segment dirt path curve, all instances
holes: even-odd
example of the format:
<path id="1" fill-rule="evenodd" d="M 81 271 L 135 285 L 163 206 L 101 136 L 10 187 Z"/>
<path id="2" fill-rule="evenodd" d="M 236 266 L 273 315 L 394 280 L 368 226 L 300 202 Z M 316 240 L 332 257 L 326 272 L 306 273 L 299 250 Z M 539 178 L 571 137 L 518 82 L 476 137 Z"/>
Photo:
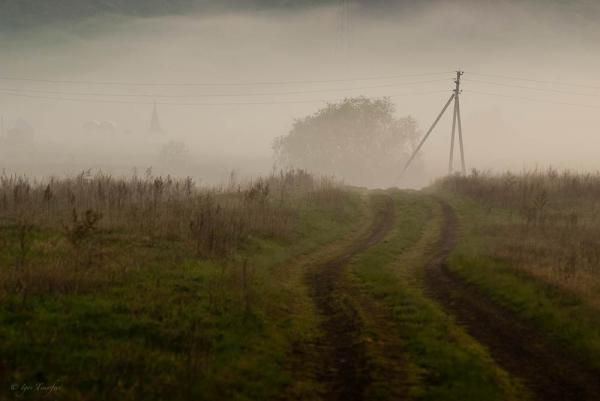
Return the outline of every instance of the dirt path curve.
<path id="1" fill-rule="evenodd" d="M 321 354 L 322 364 L 319 368 L 318 381 L 325 385 L 324 399 L 328 401 L 363 401 L 365 390 L 371 381 L 367 364 L 366 345 L 362 336 L 363 323 L 352 301 L 353 295 L 344 277 L 345 268 L 352 257 L 362 252 L 381 241 L 393 226 L 394 214 L 393 199 L 387 198 L 384 207 L 378 210 L 368 234 L 355 241 L 337 256 L 318 265 L 308 271 L 306 277 L 310 292 L 318 311 L 322 318 L 321 330 L 323 334 L 317 346 Z"/>
<path id="2" fill-rule="evenodd" d="M 508 310 L 492 302 L 476 287 L 465 282 L 448 269 L 446 261 L 457 241 L 457 218 L 451 207 L 446 203 L 440 200 L 443 211 L 444 219 L 440 237 L 432 252 L 433 256 L 425 271 L 425 286 L 428 295 L 435 299 L 466 328 L 470 335 L 488 348 L 497 362 L 513 375 L 522 379 L 524 383 L 534 394 L 539 401 L 575 401 L 600 400 L 600 372 L 593 372 L 583 367 L 565 350 L 550 342 L 543 334 Z"/>

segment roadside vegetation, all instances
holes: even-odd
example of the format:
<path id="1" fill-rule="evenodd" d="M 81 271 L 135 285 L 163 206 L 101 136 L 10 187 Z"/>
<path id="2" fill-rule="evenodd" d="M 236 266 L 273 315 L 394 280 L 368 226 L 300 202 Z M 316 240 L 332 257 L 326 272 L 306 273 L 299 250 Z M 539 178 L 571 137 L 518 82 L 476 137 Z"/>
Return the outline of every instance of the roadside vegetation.
<path id="1" fill-rule="evenodd" d="M 315 400 L 351 396 L 358 400 L 529 400 L 540 394 L 536 385 L 503 361 L 452 305 L 465 306 L 464 315 L 494 317 L 464 301 L 470 293 L 473 302 L 507 309 L 507 331 L 522 321 L 543 339 L 554 363 L 573 362 L 591 391 L 600 353 L 599 266 L 594 245 L 600 238 L 600 222 L 594 197 L 600 194 L 600 176 L 536 172 L 521 176 L 474 174 L 444 178 L 427 191 L 368 191 L 342 186 L 330 179 L 319 179 L 301 170 L 293 170 L 242 183 L 233 178 L 221 187 L 204 188 L 189 180 L 151 175 L 116 178 L 100 173 L 40 181 L 5 175 L 0 177 L 0 382 L 3 398 L 40 397 L 20 386 L 38 383 L 56 387 L 52 396 L 61 400 Z M 512 337 L 500 346 L 513 347 Z"/>
<path id="2" fill-rule="evenodd" d="M 459 215 L 461 222 L 461 241 L 450 259 L 450 269 L 482 289 L 496 302 L 506 307 L 524 319 L 533 323 L 559 346 L 567 349 L 586 365 L 598 371 L 600 367 L 597 356 L 600 352 L 600 217 L 597 200 L 600 193 L 600 174 L 560 173 L 552 169 L 545 171 L 534 171 L 518 175 L 509 174 L 499 175 L 485 174 L 475 171 L 470 176 L 452 176 L 439 181 L 434 189 L 449 200 Z"/>
<path id="3" fill-rule="evenodd" d="M 291 344 L 311 328 L 311 303 L 303 288 L 301 271 L 292 267 L 304 254 L 344 236 L 364 208 L 358 194 L 341 189 L 330 180 L 314 178 L 302 171 L 288 171 L 248 183 L 231 182 L 219 188 L 199 188 L 192 181 L 147 175 L 125 179 L 85 173 L 73 178 L 33 181 L 20 177 L 2 176 L 0 185 L 0 379 L 5 396 L 18 396 L 10 386 L 37 383 L 56 384 L 61 388 L 55 399 L 248 399 L 271 399 L 287 377 L 280 368 Z"/>

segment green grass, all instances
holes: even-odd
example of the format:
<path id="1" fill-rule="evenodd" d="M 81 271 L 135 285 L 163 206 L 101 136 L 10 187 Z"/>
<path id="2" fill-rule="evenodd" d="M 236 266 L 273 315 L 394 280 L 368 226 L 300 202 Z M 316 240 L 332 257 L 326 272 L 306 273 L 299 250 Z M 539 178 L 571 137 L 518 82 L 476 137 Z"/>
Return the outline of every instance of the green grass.
<path id="1" fill-rule="evenodd" d="M 287 239 L 252 237 L 231 258 L 196 258 L 189 244 L 179 241 L 135 237 L 119 231 L 97 233 L 102 256 L 89 272 L 99 272 L 93 286 L 77 291 L 44 292 L 42 286 L 28 295 L 5 293 L 0 299 L 0 380 L 4 397 L 17 398 L 10 384 L 57 383 L 61 388 L 58 400 L 274 400 L 294 379 L 286 364 L 294 344 L 309 342 L 319 335 L 319 318 L 304 281 L 304 267 L 333 254 L 366 227 L 373 213 L 383 206 L 384 193 L 371 192 L 369 205 L 365 193 L 348 191 L 336 208 L 317 202 L 296 208 L 294 231 Z M 393 228 L 385 239 L 352 259 L 349 273 L 357 287 L 384 309 L 402 346 L 409 400 L 526 400 L 529 396 L 519 382 L 498 366 L 483 347 L 474 340 L 423 292 L 423 268 L 441 227 L 442 215 L 438 202 L 426 193 L 391 191 L 384 194 L 393 196 L 396 218 Z M 491 212 L 463 199 L 448 197 L 460 217 L 460 241 L 450 260 L 450 268 L 464 279 L 481 287 L 493 301 L 505 306 L 534 324 L 591 366 L 597 366 L 600 343 L 597 314 L 577 298 L 528 276 L 486 253 L 495 234 L 494 225 L 513 223 L 511 213 L 499 209 Z M 62 233 L 37 230 L 33 232 L 27 269 L 35 269 L 41 259 L 53 262 L 74 256 Z M 380 368 L 386 363 L 373 345 L 367 345 L 374 386 L 367 391 L 371 400 L 390 400 L 392 392 Z M 6 269 L 13 265 L 16 230 L 3 228 L 0 266 Z M 300 394 L 320 394 L 316 378 L 295 384 Z M 376 333 L 375 321 L 364 315 L 365 331 Z M 32 391 L 23 393 L 24 398 L 40 398 Z M 360 311 L 358 300 L 344 298 Z"/>
<path id="2" fill-rule="evenodd" d="M 380 302 L 388 312 L 403 342 L 408 362 L 407 371 L 409 382 L 409 398 L 416 400 L 484 400 L 523 399 L 527 397 L 519 385 L 493 362 L 491 358 L 482 347 L 467 335 L 433 302 L 424 295 L 421 284 L 421 274 L 429 246 L 437 237 L 441 221 L 440 211 L 436 201 L 420 193 L 396 192 L 395 197 L 397 219 L 395 227 L 387 239 L 356 258 L 353 264 L 353 273 L 364 290 Z M 385 389 L 380 397 L 385 399 Z"/>
<path id="3" fill-rule="evenodd" d="M 0 306 L 0 379 L 4 396 L 15 398 L 19 395 L 9 389 L 12 384 L 59 383 L 61 400 L 199 400 L 271 400 L 290 379 L 282 365 L 291 345 L 298 338 L 310 335 L 316 325 L 314 312 L 302 280 L 302 269 L 294 262 L 313 251 L 349 234 L 367 219 L 364 202 L 359 194 L 348 192 L 343 206 L 336 209 L 305 205 L 298 210 L 298 223 L 290 239 L 253 238 L 228 261 L 193 258 L 189 248 L 178 242 L 133 240 L 120 233 L 105 233 L 104 248 L 108 255 L 104 260 L 124 271 L 103 286 L 81 293 L 17 295 L 13 294 L 2 298 Z M 56 233 L 36 233 L 31 249 L 45 249 Z M 31 252 L 30 258 L 45 258 L 62 248 Z M 12 256 L 4 248 L 0 254 L 5 269 Z M 22 394 L 27 398 L 40 397 L 39 393 L 31 391 Z M 243 281 L 243 267 L 245 260 L 247 280 Z"/>
<path id="4" fill-rule="evenodd" d="M 489 251 L 495 240 L 495 232 L 506 232 L 506 230 L 493 230 L 497 226 L 514 224 L 514 218 L 508 218 L 509 211 L 501 209 L 486 209 L 467 199 L 446 195 L 458 214 L 461 222 L 461 240 L 449 261 L 449 267 L 467 281 L 477 285 L 495 302 L 506 307 L 527 321 L 532 323 L 559 346 L 570 350 L 583 363 L 600 370 L 600 314 L 573 293 L 568 293 L 548 283 L 534 277 L 502 260 L 491 255 Z"/>

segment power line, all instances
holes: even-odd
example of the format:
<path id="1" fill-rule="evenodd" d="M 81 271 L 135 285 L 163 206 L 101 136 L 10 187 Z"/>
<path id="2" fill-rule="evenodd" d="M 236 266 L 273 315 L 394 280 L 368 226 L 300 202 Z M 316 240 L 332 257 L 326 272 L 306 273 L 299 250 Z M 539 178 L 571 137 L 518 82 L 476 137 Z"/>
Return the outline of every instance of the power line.
<path id="1" fill-rule="evenodd" d="M 313 103 L 322 102 L 323 100 L 288 100 L 273 102 L 238 102 L 216 103 L 184 103 L 180 102 L 176 103 L 172 102 L 134 101 L 111 99 L 74 98 L 70 97 L 61 97 L 37 95 L 31 95 L 20 93 L 16 93 L 0 91 L 1 94 L 9 96 L 18 97 L 37 99 L 83 103 L 97 103 L 118 104 L 141 105 L 151 105 L 155 104 L 162 105 L 187 106 L 197 105 L 198 106 L 240 105 L 267 105 L 295 103 Z"/>
<path id="2" fill-rule="evenodd" d="M 592 105 L 575 103 L 563 102 L 548 100 L 533 98 L 524 97 L 509 95 L 488 92 L 476 91 L 472 90 L 468 90 L 463 92 L 478 94 L 493 96 L 508 98 L 523 100 L 534 102 L 542 103 L 546 103 L 560 105 L 565 105 L 581 107 L 592 108 L 600 108 L 600 105 Z"/>
<path id="3" fill-rule="evenodd" d="M 585 84 L 560 81 L 544 80 L 535 79 L 519 77 L 505 75 L 493 74 L 477 73 L 468 71 L 470 72 L 467 72 L 471 75 L 486 77 L 499 78 L 512 80 L 516 80 L 530 82 L 555 85 L 568 86 L 584 88 L 593 89 L 600 89 L 600 86 L 596 86 Z"/>
<path id="4" fill-rule="evenodd" d="M 369 89 L 386 88 L 408 85 L 415 85 L 447 81 L 446 79 L 438 79 L 434 80 L 405 82 L 347 88 L 338 88 L 309 90 L 268 92 L 250 93 L 214 94 L 187 94 L 179 95 L 159 94 L 143 93 L 139 94 L 131 93 L 112 93 L 90 92 L 57 91 L 47 90 L 30 89 L 14 88 L 0 88 L 0 91 L 21 92 L 33 94 L 43 94 L 73 96 L 96 96 L 119 97 L 127 97 L 166 98 L 191 98 L 214 97 L 242 97 L 287 95 L 317 93 L 340 92 Z"/>
<path id="5" fill-rule="evenodd" d="M 558 93 L 565 94 L 583 96 L 594 97 L 598 97 L 598 94 L 587 93 L 566 91 L 553 89 L 532 87 L 528 86 L 517 85 L 497 82 L 484 80 L 470 79 L 466 79 L 467 82 L 483 83 L 486 84 L 497 86 L 530 90 L 544 92 Z"/>
<path id="6" fill-rule="evenodd" d="M 453 120 L 452 124 L 451 139 L 448 174 L 452 174 L 454 165 L 454 148 L 456 129 L 458 122 L 458 131 L 460 148 L 461 162 L 461 168 L 462 174 L 466 174 L 466 166 L 465 162 L 463 140 L 459 98 L 462 92 L 460 87 L 461 79 L 464 72 L 460 70 L 456 71 L 455 87 L 450 97 L 438 115 L 434 122 L 413 151 L 404 166 L 400 176 L 402 176 L 406 171 L 418 154 L 420 150 L 452 102 L 454 102 Z"/>
<path id="7" fill-rule="evenodd" d="M 170 106 L 227 106 L 250 105 L 268 105 L 312 103 L 323 103 L 329 101 L 325 99 L 299 100 L 287 100 L 256 102 L 233 102 L 211 103 L 199 103 L 191 102 L 187 103 L 179 102 L 156 102 L 148 101 L 144 102 L 110 99 L 73 98 L 67 97 L 58 97 L 38 95 L 32 95 L 2 91 L 0 89 L 0 94 L 10 96 L 37 99 L 72 102 L 83 103 L 96 103 L 119 104 L 142 105 L 150 105 L 154 104 Z M 441 91 L 416 92 L 408 93 L 399 93 L 386 96 L 391 98 L 405 96 L 411 96 L 424 95 L 438 93 L 445 93 L 448 91 L 445 90 Z"/>
<path id="8" fill-rule="evenodd" d="M 0 76 L 0 80 L 11 81 L 36 82 L 40 83 L 63 84 L 102 85 L 127 86 L 203 86 L 207 87 L 248 86 L 273 85 L 313 84 L 377 80 L 391 79 L 408 77 L 429 76 L 448 74 L 449 70 L 443 72 L 416 73 L 410 74 L 401 74 L 350 78 L 319 80 L 300 80 L 278 81 L 228 82 L 222 82 L 218 83 L 214 82 L 137 82 L 115 81 L 70 80 L 62 80 L 44 79 L 24 77 L 18 77 Z"/>

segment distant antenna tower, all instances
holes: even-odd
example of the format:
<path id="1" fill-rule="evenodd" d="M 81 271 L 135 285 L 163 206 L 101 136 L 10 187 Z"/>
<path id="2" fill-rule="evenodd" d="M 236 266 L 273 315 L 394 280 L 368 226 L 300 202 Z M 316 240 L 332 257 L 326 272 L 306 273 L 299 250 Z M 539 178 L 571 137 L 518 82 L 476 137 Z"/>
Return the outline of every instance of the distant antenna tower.
<path id="1" fill-rule="evenodd" d="M 401 174 L 403 174 L 408 168 L 435 127 L 450 104 L 454 101 L 454 111 L 451 135 L 450 152 L 448 170 L 449 175 L 453 173 L 454 161 L 454 149 L 456 128 L 458 123 L 458 133 L 460 149 L 461 163 L 461 168 L 462 174 L 466 173 L 462 132 L 459 95 L 461 94 L 460 83 L 461 78 L 464 72 L 459 70 L 456 71 L 455 88 L 452 94 L 434 122 L 420 142 L 405 165 Z"/>
<path id="2" fill-rule="evenodd" d="M 345 57 L 347 57 L 351 47 L 353 30 L 352 27 L 352 5 L 350 0 L 339 0 L 338 10 L 337 43 L 338 52 Z"/>
<path id="3" fill-rule="evenodd" d="M 164 132 L 160 123 L 160 122 L 158 114 L 156 102 L 154 102 L 150 126 L 150 132 L 154 134 L 163 134 Z"/>

